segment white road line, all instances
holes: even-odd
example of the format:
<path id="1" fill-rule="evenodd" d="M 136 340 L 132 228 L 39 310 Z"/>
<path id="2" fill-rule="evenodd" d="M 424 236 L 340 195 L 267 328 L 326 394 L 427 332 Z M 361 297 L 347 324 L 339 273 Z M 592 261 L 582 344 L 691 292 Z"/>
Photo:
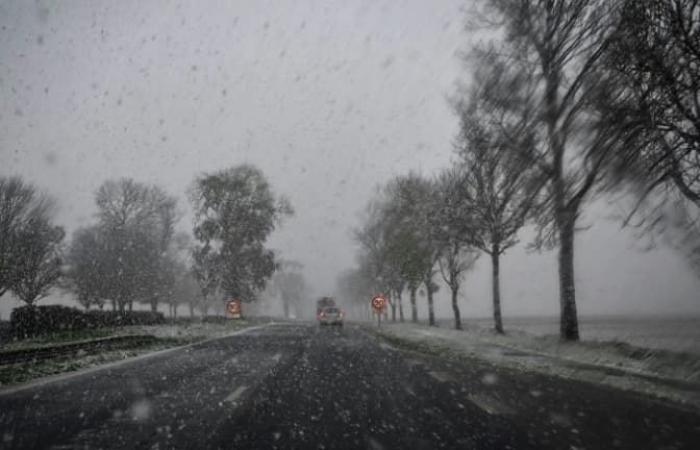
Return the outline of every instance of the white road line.
<path id="1" fill-rule="evenodd" d="M 513 409 L 490 397 L 486 396 L 482 394 L 471 394 L 466 398 L 472 403 L 490 415 L 509 415 L 514 414 Z"/>
<path id="2" fill-rule="evenodd" d="M 240 386 L 223 400 L 225 402 L 236 402 L 238 399 L 243 393 L 247 388 L 247 386 Z"/>
<path id="3" fill-rule="evenodd" d="M 438 381 L 443 383 L 449 381 L 450 377 L 445 373 L 443 372 L 431 371 L 427 373 L 433 378 Z"/>
<path id="4" fill-rule="evenodd" d="M 173 347 L 162 350 L 142 354 L 129 358 L 82 369 L 72 372 L 68 372 L 37 379 L 13 386 L 4 387 L 0 387 L 0 396 L 11 395 L 25 390 L 39 387 L 56 382 L 60 382 L 74 378 L 93 374 L 131 364 L 137 361 L 146 360 L 154 357 L 184 350 L 186 351 L 194 346 L 228 338 L 233 336 L 245 334 L 272 326 L 277 326 L 273 323 L 270 323 L 242 329 L 226 335 L 207 339 L 182 346 Z"/>

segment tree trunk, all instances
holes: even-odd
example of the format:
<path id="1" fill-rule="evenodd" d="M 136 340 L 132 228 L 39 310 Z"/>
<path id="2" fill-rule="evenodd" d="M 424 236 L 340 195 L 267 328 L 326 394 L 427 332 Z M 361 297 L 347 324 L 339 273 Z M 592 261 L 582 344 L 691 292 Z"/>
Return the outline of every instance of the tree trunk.
<path id="1" fill-rule="evenodd" d="M 395 298 L 392 298 L 391 295 L 389 299 L 390 301 L 392 321 L 392 322 L 396 322 L 396 305 Z"/>
<path id="2" fill-rule="evenodd" d="M 117 310 L 117 301 L 114 299 L 111 300 L 112 306 L 112 310 L 116 312 Z"/>
<path id="3" fill-rule="evenodd" d="M 418 317 L 416 301 L 416 294 L 417 288 L 415 287 L 411 287 L 410 290 L 410 299 L 412 311 L 412 322 L 417 323 L 418 321 Z"/>
<path id="4" fill-rule="evenodd" d="M 462 329 L 461 316 L 459 307 L 458 302 L 458 296 L 459 286 L 453 283 L 451 284 L 452 298 L 452 306 L 454 314 L 455 322 L 455 329 L 460 330 Z"/>
<path id="5" fill-rule="evenodd" d="M 427 294 L 428 310 L 429 322 L 429 326 L 435 326 L 434 305 L 433 298 L 432 283 L 432 279 L 428 278 L 425 283 L 426 287 Z"/>
<path id="6" fill-rule="evenodd" d="M 502 334 L 504 333 L 502 321 L 500 291 L 500 280 L 499 265 L 500 249 L 498 244 L 493 244 L 491 249 L 492 267 L 492 278 L 493 300 L 494 328 L 497 333 Z"/>
<path id="7" fill-rule="evenodd" d="M 399 321 L 403 323 L 405 321 L 403 308 L 401 292 L 399 290 L 396 297 L 398 305 L 399 315 Z"/>
<path id="8" fill-rule="evenodd" d="M 560 242 L 559 257 L 560 310 L 560 337 L 565 340 L 572 341 L 579 341 L 579 336 L 577 312 L 575 297 L 574 262 L 574 238 L 575 214 L 574 213 L 563 214 L 559 221 L 559 238 Z"/>
<path id="9" fill-rule="evenodd" d="M 157 312 L 157 310 L 158 306 L 157 301 L 152 301 L 150 302 L 151 310 L 153 313 Z"/>
<path id="10" fill-rule="evenodd" d="M 194 305 L 191 303 L 189 303 L 189 305 L 190 317 L 193 318 L 194 316 Z"/>
<path id="11" fill-rule="evenodd" d="M 133 301 L 129 301 L 128 304 L 129 313 L 130 312 L 134 311 L 133 310 Z"/>

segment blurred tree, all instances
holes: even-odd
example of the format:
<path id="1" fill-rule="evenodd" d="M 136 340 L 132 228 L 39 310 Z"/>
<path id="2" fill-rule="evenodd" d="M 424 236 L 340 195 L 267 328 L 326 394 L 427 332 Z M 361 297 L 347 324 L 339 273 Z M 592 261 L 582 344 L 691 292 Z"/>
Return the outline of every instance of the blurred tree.
<path id="1" fill-rule="evenodd" d="M 441 250 L 437 236 L 440 232 L 438 223 L 434 221 L 438 200 L 434 183 L 414 173 L 394 178 L 386 187 L 387 197 L 385 207 L 383 224 L 385 228 L 389 259 L 400 274 L 400 279 L 405 281 L 410 293 L 412 309 L 412 320 L 417 322 L 416 292 L 421 283 L 426 286 L 429 325 L 435 325 L 433 295 L 439 287 L 433 280 Z"/>
<path id="2" fill-rule="evenodd" d="M 282 303 L 285 318 L 290 318 L 290 309 L 294 308 L 296 316 L 299 316 L 299 306 L 306 294 L 306 285 L 305 280 L 301 271 L 303 267 L 301 264 L 295 261 L 282 260 L 278 264 L 278 268 L 272 277 L 272 283 L 271 288 L 273 295 L 279 295 Z"/>
<path id="3" fill-rule="evenodd" d="M 103 279 L 105 275 L 105 265 L 107 257 L 102 236 L 98 227 L 91 226 L 84 228 L 78 229 L 74 234 L 66 256 L 68 267 L 66 277 L 68 281 L 67 288 L 76 294 L 78 302 L 87 310 L 93 305 L 103 308 L 107 293 L 104 288 Z"/>
<path id="4" fill-rule="evenodd" d="M 16 241 L 15 247 L 21 256 L 15 262 L 18 275 L 12 281 L 11 290 L 17 297 L 31 307 L 40 299 L 46 296 L 61 275 L 61 246 L 65 233 L 62 227 L 53 225 L 49 214 L 50 208 L 46 208 L 43 214 L 32 217 L 19 231 L 15 237 Z"/>
<path id="5" fill-rule="evenodd" d="M 175 198 L 167 194 L 159 187 L 146 185 L 127 178 L 116 180 L 109 180 L 102 184 L 95 195 L 98 208 L 99 229 L 104 245 L 103 273 L 101 279 L 106 290 L 105 297 L 112 299 L 114 309 L 118 306 L 122 310 L 128 305 L 131 310 L 134 301 L 149 303 L 153 311 L 157 310 L 158 303 L 169 289 L 174 280 L 169 273 L 169 261 L 167 261 L 167 250 L 171 244 L 174 232 L 174 226 L 178 218 Z"/>
<path id="6" fill-rule="evenodd" d="M 475 95 L 483 101 L 482 109 L 507 138 L 515 131 L 513 144 L 507 146 L 518 160 L 525 159 L 540 171 L 539 176 L 544 179 L 548 202 L 542 204 L 549 211 L 537 216 L 540 233 L 539 244 L 559 244 L 560 332 L 562 339 L 579 340 L 574 277 L 574 237 L 576 222 L 585 201 L 608 187 L 601 183 L 609 170 L 616 166 L 621 139 L 627 131 L 606 120 L 602 120 L 594 106 L 612 95 L 609 78 L 601 68 L 601 59 L 615 38 L 621 3 L 602 0 L 555 0 L 547 1 L 525 0 L 488 0 L 485 12 L 491 14 L 490 23 L 500 24 L 503 38 L 500 46 L 488 48 L 481 47 L 476 53 L 478 88 Z M 522 145 L 522 135 L 536 137 L 527 145 Z"/>
<path id="7" fill-rule="evenodd" d="M 627 130 L 621 150 L 622 156 L 616 178 L 621 175 L 634 182 L 642 201 L 652 191 L 660 187 L 673 187 L 695 205 L 700 207 L 700 77 L 700 3 L 693 0 L 652 0 L 646 1 L 624 0 L 616 37 L 603 59 L 615 82 L 613 93 L 598 103 L 600 114 L 620 128 Z"/>
<path id="8" fill-rule="evenodd" d="M 390 284 L 391 275 L 395 268 L 392 263 L 396 261 L 389 259 L 386 228 L 387 227 L 385 213 L 386 199 L 380 191 L 377 197 L 368 204 L 365 210 L 365 218 L 362 226 L 354 231 L 354 239 L 361 245 L 361 250 L 357 257 L 359 265 L 359 269 L 368 292 L 365 301 L 369 302 L 374 295 L 387 292 L 391 289 Z M 396 319 L 396 304 L 392 303 L 392 318 Z"/>
<path id="9" fill-rule="evenodd" d="M 239 298 L 244 301 L 252 301 L 273 274 L 275 268 L 274 253 L 264 247 L 265 241 L 283 217 L 292 214 L 291 206 L 285 198 L 276 198 L 262 172 L 251 165 L 243 165 L 198 177 L 190 193 L 195 212 L 196 221 L 193 234 L 201 244 L 194 262 L 200 270 L 204 268 L 203 263 L 210 264 L 212 269 L 218 271 L 218 280 L 225 295 Z"/>
<path id="10" fill-rule="evenodd" d="M 458 103 L 457 111 L 460 116 L 461 129 L 457 141 L 457 149 L 460 158 L 456 170 L 447 180 L 454 203 L 447 208 L 454 233 L 467 242 L 490 255 L 492 264 L 492 299 L 495 331 L 503 334 L 500 287 L 500 255 L 517 243 L 517 233 L 533 208 L 537 206 L 537 198 L 545 181 L 528 158 L 519 157 L 528 150 L 521 150 L 532 146 L 535 138 L 524 129 L 510 129 L 506 131 L 505 126 L 494 126 L 490 115 L 494 111 L 484 112 L 477 97 L 472 97 L 470 101 Z M 518 145 L 520 149 L 516 152 L 511 150 L 511 145 Z M 478 88 L 480 80 L 477 76 L 475 83 Z"/>
<path id="11" fill-rule="evenodd" d="M 26 233 L 31 224 L 36 224 L 47 220 L 51 203 L 46 197 L 38 194 L 34 186 L 26 183 L 19 177 L 0 177 L 0 297 L 7 291 L 20 279 L 21 275 L 19 269 L 23 255 L 21 249 L 17 247 L 21 242 L 19 238 L 20 233 Z"/>
<path id="12" fill-rule="evenodd" d="M 473 199 L 464 192 L 464 177 L 462 172 L 457 166 L 442 172 L 437 180 L 438 198 L 438 206 L 433 219 L 439 231 L 436 235 L 436 239 L 441 250 L 438 265 L 444 281 L 450 288 L 452 296 L 451 297 L 456 329 L 462 329 L 461 315 L 458 303 L 458 297 L 462 278 L 464 273 L 472 269 L 479 256 L 472 246 L 475 241 L 472 216 L 474 212 Z"/>

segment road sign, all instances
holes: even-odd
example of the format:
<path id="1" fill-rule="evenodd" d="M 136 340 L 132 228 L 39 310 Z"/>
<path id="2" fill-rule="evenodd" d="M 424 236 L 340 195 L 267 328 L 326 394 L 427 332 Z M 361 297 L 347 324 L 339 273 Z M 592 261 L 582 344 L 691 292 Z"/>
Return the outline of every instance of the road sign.
<path id="1" fill-rule="evenodd" d="M 377 313 L 381 313 L 384 309 L 386 305 L 386 298 L 382 295 L 380 294 L 373 297 L 371 303 L 372 307 L 375 311 Z"/>
<path id="2" fill-rule="evenodd" d="M 240 299 L 232 299 L 227 302 L 226 307 L 227 317 L 237 319 L 241 318 L 241 303 Z"/>

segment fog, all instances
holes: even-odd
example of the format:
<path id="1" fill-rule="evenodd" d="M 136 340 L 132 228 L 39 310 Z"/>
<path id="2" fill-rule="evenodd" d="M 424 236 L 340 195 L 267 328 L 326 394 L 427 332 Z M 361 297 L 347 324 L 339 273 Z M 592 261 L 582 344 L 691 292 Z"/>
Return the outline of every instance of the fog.
<path id="1" fill-rule="evenodd" d="M 468 9 L 463 1 L 415 1 L 372 2 L 188 2 L 132 1 L 0 2 L 0 175 L 19 174 L 52 194 L 59 202 L 58 222 L 71 231 L 92 221 L 94 192 L 105 179 L 125 176 L 158 184 L 179 197 L 183 217 L 178 228 L 190 231 L 192 218 L 185 194 L 197 174 L 245 162 L 259 166 L 278 192 L 289 197 L 296 215 L 284 222 L 270 243 L 285 258 L 301 261 L 313 296 L 333 292 L 337 273 L 353 265 L 356 252 L 351 230 L 359 225 L 361 212 L 377 186 L 394 175 L 414 170 L 427 176 L 450 164 L 457 124 L 446 99 L 466 73 L 458 55 L 470 43 L 464 27 Z M 576 278 L 580 314 L 700 314 L 700 283 L 680 254 L 661 245 L 646 251 L 648 239 L 621 227 L 610 199 L 601 199 L 586 210 L 582 223 L 591 227 L 577 235 Z M 555 314 L 558 310 L 556 259 L 554 252 L 527 253 L 522 245 L 506 253 L 502 261 L 503 305 L 505 316 Z M 490 314 L 490 266 L 485 255 L 466 278 L 461 302 L 464 317 Z M 441 289 L 436 300 L 437 316 L 450 316 L 447 289 Z M 5 319 L 13 305 L 3 297 L 0 312 Z M 532 240 L 531 229 L 520 234 L 523 244 Z"/>

